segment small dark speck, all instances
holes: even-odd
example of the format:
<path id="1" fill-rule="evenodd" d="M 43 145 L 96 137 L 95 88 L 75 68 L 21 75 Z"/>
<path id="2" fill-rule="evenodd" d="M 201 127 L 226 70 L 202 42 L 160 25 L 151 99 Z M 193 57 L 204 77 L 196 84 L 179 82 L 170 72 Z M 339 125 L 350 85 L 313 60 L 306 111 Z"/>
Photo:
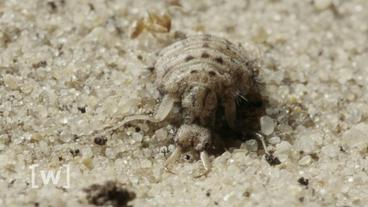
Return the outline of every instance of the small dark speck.
<path id="1" fill-rule="evenodd" d="M 305 186 L 308 186 L 309 182 L 309 180 L 304 178 L 305 177 L 301 177 L 298 179 L 298 183 Z"/>
<path id="2" fill-rule="evenodd" d="M 186 57 L 185 60 L 187 62 L 193 59 L 194 59 L 194 57 L 189 55 L 189 56 Z"/>
<path id="3" fill-rule="evenodd" d="M 93 11 L 95 10 L 95 8 L 93 4 L 89 3 L 88 5 L 90 10 Z"/>
<path id="4" fill-rule="evenodd" d="M 201 46 L 204 48 L 208 48 L 209 47 L 208 43 L 205 43 Z"/>
<path id="5" fill-rule="evenodd" d="M 77 109 L 82 113 L 86 113 L 86 107 L 78 107 Z"/>
<path id="6" fill-rule="evenodd" d="M 147 67 L 147 69 L 151 72 L 152 72 L 156 69 L 152 66 L 151 67 Z"/>
<path id="7" fill-rule="evenodd" d="M 214 205 L 218 206 L 216 205 L 220 204 L 216 201 L 214 203 Z"/>
<path id="8" fill-rule="evenodd" d="M 121 207 L 125 207 L 129 206 L 128 202 L 136 198 L 136 194 L 133 191 L 129 190 L 125 184 L 116 182 L 117 181 L 108 181 L 103 184 L 94 184 L 82 190 L 87 193 L 86 198 L 89 204 L 91 204 L 95 206 L 104 206 Z"/>
<path id="9" fill-rule="evenodd" d="M 210 71 L 208 72 L 209 76 L 213 76 L 212 77 L 216 75 L 217 74 L 213 71 Z"/>
<path id="10" fill-rule="evenodd" d="M 304 197 L 300 197 L 299 200 L 300 202 L 304 202 Z"/>
<path id="11" fill-rule="evenodd" d="M 55 12 L 57 9 L 57 4 L 56 6 L 55 2 L 51 1 L 46 3 L 48 4 L 47 5 L 50 7 L 51 11 Z"/>
<path id="12" fill-rule="evenodd" d="M 143 60 L 143 56 L 141 55 L 137 55 L 137 57 L 139 60 Z"/>
<path id="13" fill-rule="evenodd" d="M 191 158 L 191 156 L 187 154 L 185 156 L 185 160 L 188 160 L 188 162 Z"/>
<path id="14" fill-rule="evenodd" d="M 107 67 L 113 69 L 117 69 L 118 67 L 119 66 L 115 63 L 111 63 L 107 64 Z"/>
<path id="15" fill-rule="evenodd" d="M 16 179 L 14 179 L 10 181 L 9 184 L 9 185 L 13 185 L 16 181 Z"/>
<path id="16" fill-rule="evenodd" d="M 280 160 L 276 157 L 275 157 L 271 154 L 266 154 L 265 157 L 266 161 L 272 166 L 281 164 Z"/>
<path id="17" fill-rule="evenodd" d="M 202 59 L 203 58 L 209 58 L 210 56 L 208 53 L 204 52 L 201 54 Z"/>
<path id="18" fill-rule="evenodd" d="M 318 154 L 314 153 L 312 153 L 310 154 L 311 158 L 315 161 L 318 161 L 319 159 L 319 158 Z"/>
<path id="19" fill-rule="evenodd" d="M 32 67 L 35 69 L 42 67 L 46 67 L 47 66 L 47 62 L 43 60 L 44 61 L 41 61 L 37 63 L 32 64 Z"/>
<path id="20" fill-rule="evenodd" d="M 318 56 L 322 56 L 323 54 L 323 50 L 321 49 L 320 51 L 319 49 Z"/>
<path id="21" fill-rule="evenodd" d="M 140 132 L 141 130 L 141 128 L 139 127 L 135 127 L 135 132 Z"/>
<path id="22" fill-rule="evenodd" d="M 210 197 L 211 195 L 210 191 L 207 191 L 206 194 L 207 197 Z"/>
<path id="23" fill-rule="evenodd" d="M 199 71 L 195 70 L 193 70 L 189 72 L 192 74 L 197 73 Z"/>
<path id="24" fill-rule="evenodd" d="M 94 139 L 94 143 L 98 145 L 105 145 L 107 141 L 107 139 L 103 137 L 99 137 L 101 136 L 97 137 Z"/>
<path id="25" fill-rule="evenodd" d="M 74 157 L 78 155 L 79 155 L 80 151 L 79 149 L 72 150 L 71 148 L 70 152 L 72 155 Z"/>
<path id="26" fill-rule="evenodd" d="M 73 139 L 75 142 L 79 141 L 80 137 L 77 135 L 73 135 Z"/>
<path id="27" fill-rule="evenodd" d="M 58 159 L 59 161 L 63 161 L 63 157 L 61 156 L 59 156 Z"/>
<path id="28" fill-rule="evenodd" d="M 148 148 L 150 146 L 148 142 L 144 140 L 141 142 L 141 147 L 144 148 Z M 154 158 L 153 156 L 152 158 Z"/>
<path id="29" fill-rule="evenodd" d="M 220 64 L 223 64 L 223 58 L 222 57 L 218 57 L 214 59 L 216 60 L 215 61 Z"/>

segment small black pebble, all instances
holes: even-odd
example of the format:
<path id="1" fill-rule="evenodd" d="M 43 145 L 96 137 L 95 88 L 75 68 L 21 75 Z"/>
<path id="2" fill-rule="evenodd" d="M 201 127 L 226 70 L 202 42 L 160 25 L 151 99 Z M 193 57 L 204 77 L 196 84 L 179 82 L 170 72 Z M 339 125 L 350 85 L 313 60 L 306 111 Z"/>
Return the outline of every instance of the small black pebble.
<path id="1" fill-rule="evenodd" d="M 107 139 L 103 137 L 97 137 L 94 139 L 94 143 L 98 145 L 105 145 L 107 141 Z"/>
<path id="2" fill-rule="evenodd" d="M 281 164 L 280 160 L 276 157 L 275 157 L 271 154 L 266 154 L 265 157 L 266 161 L 272 166 Z"/>
<path id="3" fill-rule="evenodd" d="M 78 109 L 81 113 L 85 113 L 86 111 L 86 107 L 78 107 Z"/>
<path id="4" fill-rule="evenodd" d="M 305 177 L 301 177 L 298 179 L 298 183 L 305 186 L 308 186 L 309 182 L 309 180 L 304 178 Z"/>
<path id="5" fill-rule="evenodd" d="M 106 183 L 102 184 L 94 184 L 84 189 L 84 191 L 87 195 L 86 196 L 88 203 L 97 206 L 104 206 L 121 207 L 125 207 L 130 206 L 132 205 L 128 205 L 128 202 L 136 198 L 136 193 L 127 188 L 126 184 L 115 182 L 117 181 L 107 181 Z"/>

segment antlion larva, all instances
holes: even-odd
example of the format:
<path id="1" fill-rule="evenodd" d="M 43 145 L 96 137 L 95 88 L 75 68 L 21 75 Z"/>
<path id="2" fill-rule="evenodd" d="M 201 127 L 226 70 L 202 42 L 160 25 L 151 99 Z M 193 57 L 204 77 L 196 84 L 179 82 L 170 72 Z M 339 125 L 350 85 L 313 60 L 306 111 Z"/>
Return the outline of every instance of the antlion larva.
<path id="1" fill-rule="evenodd" d="M 169 165 L 176 161 L 183 151 L 193 149 L 200 153 L 201 160 L 205 170 L 202 175 L 207 174 L 210 169 L 208 156 L 206 150 L 211 141 L 211 130 L 214 126 L 216 117 L 215 116 L 217 110 L 220 104 L 224 109 L 226 121 L 231 128 L 236 129 L 236 99 L 240 97 L 246 99 L 247 95 L 253 90 L 257 90 L 257 86 L 255 78 L 259 67 L 258 62 L 258 54 L 253 47 L 245 47 L 232 43 L 226 39 L 209 35 L 192 35 L 165 48 L 158 54 L 158 58 L 154 66 L 154 69 L 156 77 L 155 84 L 163 95 L 161 103 L 153 117 L 146 115 L 135 115 L 125 118 L 119 126 L 134 120 L 147 120 L 155 122 L 159 122 L 165 119 L 173 107 L 176 102 L 182 109 L 183 123 L 179 128 L 175 137 L 176 149 L 168 159 L 165 164 L 167 170 Z"/>

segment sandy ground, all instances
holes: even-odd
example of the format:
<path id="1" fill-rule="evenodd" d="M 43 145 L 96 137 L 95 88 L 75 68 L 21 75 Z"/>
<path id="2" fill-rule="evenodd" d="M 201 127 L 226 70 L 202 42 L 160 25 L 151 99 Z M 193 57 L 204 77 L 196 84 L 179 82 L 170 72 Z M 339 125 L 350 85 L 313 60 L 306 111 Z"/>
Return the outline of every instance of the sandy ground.
<path id="1" fill-rule="evenodd" d="M 227 0 L 152 1 L 134 0 L 85 0 L 77 1 L 67 0 L 33 1 L 0 0 L 0 206 L 86 206 L 96 204 L 117 206 L 132 198 L 129 204 L 137 206 L 365 206 L 368 202 L 368 103 L 368 0 L 326 0 L 304 1 L 280 0 Z M 153 84 L 152 74 L 146 67 L 151 66 L 155 58 L 154 54 L 184 34 L 207 33 L 227 38 L 233 42 L 257 45 L 263 60 L 260 77 L 264 85 L 263 95 L 267 101 L 265 111 L 269 126 L 276 125 L 267 138 L 268 148 L 282 163 L 272 166 L 265 160 L 263 151 L 253 141 L 243 142 L 240 146 L 227 148 L 226 152 L 211 156 L 212 170 L 207 177 L 192 178 L 202 168 L 199 160 L 185 156 L 174 167 L 175 175 L 164 171 L 163 164 L 175 146 L 171 139 L 176 129 L 168 122 L 160 125 L 138 122 L 127 126 L 114 133 L 107 133 L 98 139 L 88 134 L 105 126 L 112 126 L 128 114 L 154 112 L 159 94 Z M 135 22 L 146 15 L 147 11 L 166 12 L 172 20 L 171 33 L 143 32 L 136 38 L 131 37 Z M 60 172 L 60 181 L 46 185 L 41 179 L 45 172 Z"/>

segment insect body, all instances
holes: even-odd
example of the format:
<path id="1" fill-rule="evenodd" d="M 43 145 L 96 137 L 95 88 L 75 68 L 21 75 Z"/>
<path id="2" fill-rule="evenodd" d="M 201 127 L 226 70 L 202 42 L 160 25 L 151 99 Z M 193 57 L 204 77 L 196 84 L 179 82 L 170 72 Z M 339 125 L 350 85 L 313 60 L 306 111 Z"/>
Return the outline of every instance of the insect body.
<path id="1" fill-rule="evenodd" d="M 156 122 L 164 120 L 170 112 L 176 102 L 182 108 L 183 123 L 178 130 L 175 137 L 176 149 L 168 159 L 165 164 L 166 169 L 177 160 L 181 153 L 188 149 L 193 149 L 200 153 L 200 157 L 205 170 L 203 174 L 207 174 L 210 169 L 206 149 L 211 141 L 211 131 L 215 124 L 215 116 L 220 104 L 224 109 L 226 121 L 231 128 L 236 129 L 236 99 L 240 97 L 245 98 L 252 90 L 256 90 L 257 86 L 254 77 L 258 68 L 257 62 L 257 58 L 248 50 L 239 45 L 234 44 L 225 39 L 209 35 L 196 35 L 190 36 L 165 48 L 160 52 L 157 60 L 154 66 L 156 77 L 155 83 L 159 90 L 164 94 L 155 116 L 153 118 L 146 115 L 136 115 L 126 118 L 123 123 L 129 122 L 135 120 L 148 120 Z"/>
<path id="2" fill-rule="evenodd" d="M 203 126 L 209 126 L 213 121 L 218 101 L 224 106 L 227 121 L 230 126 L 234 127 L 236 108 L 235 100 L 238 95 L 245 96 L 251 89 L 255 87 L 254 76 L 254 71 L 255 67 L 254 60 L 249 58 L 246 51 L 240 46 L 234 44 L 224 39 L 208 35 L 197 35 L 178 42 L 162 50 L 155 65 L 156 73 L 156 84 L 160 90 L 164 92 L 169 99 L 181 102 L 188 123 L 193 123 L 196 119 Z"/>
<path id="3" fill-rule="evenodd" d="M 254 76 L 257 69 L 256 60 L 250 56 L 248 51 L 241 47 L 230 42 L 225 39 L 209 35 L 196 35 L 175 43 L 162 50 L 155 65 L 156 75 L 156 84 L 165 95 L 164 100 L 161 104 L 162 107 L 171 106 L 173 102 L 179 102 L 183 108 L 184 124 L 179 129 L 175 139 L 177 146 L 175 151 L 168 160 L 166 164 L 167 166 L 176 160 L 183 150 L 187 148 L 193 148 L 199 152 L 206 174 L 209 170 L 208 159 L 206 148 L 211 140 L 210 128 L 214 127 L 216 111 L 219 103 L 225 108 L 225 116 L 229 126 L 235 129 L 236 109 L 236 100 L 239 96 L 246 97 L 250 90 L 254 90 L 256 87 Z"/>

